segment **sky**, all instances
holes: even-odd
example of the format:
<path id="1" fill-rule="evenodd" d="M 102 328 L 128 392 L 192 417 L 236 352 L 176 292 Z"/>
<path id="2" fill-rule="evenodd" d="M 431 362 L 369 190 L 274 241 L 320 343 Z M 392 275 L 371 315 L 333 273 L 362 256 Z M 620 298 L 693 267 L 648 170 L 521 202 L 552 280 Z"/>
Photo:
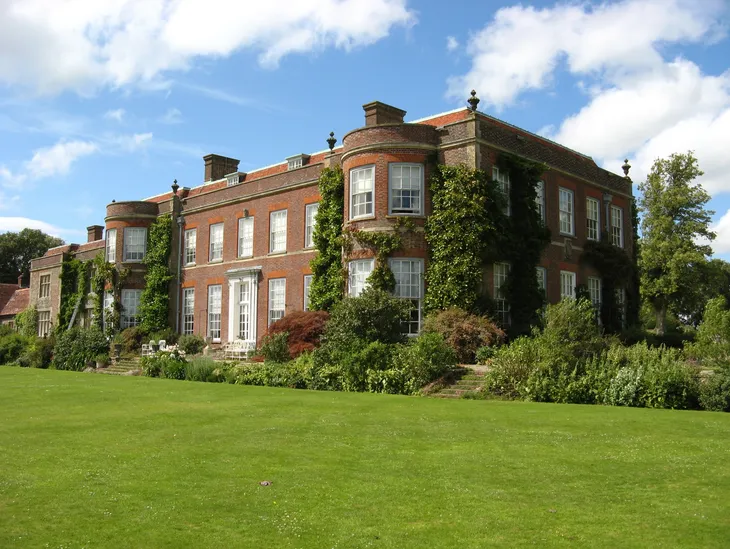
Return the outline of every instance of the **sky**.
<path id="1" fill-rule="evenodd" d="M 324 150 L 330 130 L 338 137 L 365 123 L 361 105 L 376 99 L 403 109 L 409 121 L 461 107 L 473 87 L 481 99 L 479 110 L 592 156 L 598 164 L 620 175 L 624 157 L 629 159 L 634 184 L 643 181 L 656 158 L 693 149 L 705 174 L 699 181 L 712 194 L 713 226 L 718 235 L 712 245 L 718 258 L 730 259 L 730 0 L 626 0 L 610 2 L 386 0 L 279 0 L 275 2 L 207 0 L 0 0 L 0 232 L 35 227 L 70 241 L 85 242 L 87 225 L 102 224 L 107 202 L 140 199 L 166 192 L 175 178 L 182 187 L 203 184 L 203 156 L 212 153 L 238 158 L 243 172 L 283 161 L 287 156 Z"/>

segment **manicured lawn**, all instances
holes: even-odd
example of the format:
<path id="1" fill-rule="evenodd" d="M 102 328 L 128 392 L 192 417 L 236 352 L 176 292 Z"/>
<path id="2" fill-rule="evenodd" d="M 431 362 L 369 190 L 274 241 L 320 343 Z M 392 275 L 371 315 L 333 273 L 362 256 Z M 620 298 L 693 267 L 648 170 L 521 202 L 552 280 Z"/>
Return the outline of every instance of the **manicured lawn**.
<path id="1" fill-rule="evenodd" d="M 100 547 L 291 548 L 673 547 L 727 547 L 730 542 L 730 414 L 480 401 L 452 401 L 409 397 L 298 391 L 0 367 L 0 547 L 96 548 Z"/>

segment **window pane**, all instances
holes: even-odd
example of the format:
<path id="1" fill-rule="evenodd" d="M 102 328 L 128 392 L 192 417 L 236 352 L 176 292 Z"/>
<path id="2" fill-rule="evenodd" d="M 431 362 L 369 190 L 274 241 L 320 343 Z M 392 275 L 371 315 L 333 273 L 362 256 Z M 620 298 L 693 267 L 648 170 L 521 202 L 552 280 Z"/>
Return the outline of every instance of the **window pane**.
<path id="1" fill-rule="evenodd" d="M 544 181 L 538 181 L 536 185 L 536 205 L 538 214 L 540 218 L 544 223 L 545 219 L 545 185 Z"/>
<path id="2" fill-rule="evenodd" d="M 587 238 L 591 240 L 599 240 L 600 214 L 600 205 L 598 200 L 591 198 L 587 198 L 587 204 L 586 202 L 587 211 L 586 215 L 587 223 Z"/>
<path id="3" fill-rule="evenodd" d="M 573 192 L 569 190 L 561 188 L 559 192 L 560 214 L 560 232 L 572 235 L 573 234 Z"/>
<path id="4" fill-rule="evenodd" d="M 194 333 L 194 301 L 195 292 L 193 288 L 187 288 L 183 290 L 183 334 L 190 334 Z"/>
<path id="5" fill-rule="evenodd" d="M 197 233 L 196 229 L 185 230 L 185 265 L 191 265 L 196 263 L 196 249 Z"/>
<path id="6" fill-rule="evenodd" d="M 112 262 L 112 263 L 116 261 L 116 249 L 117 229 L 108 229 L 106 235 L 106 258 L 107 262 Z"/>
<path id="7" fill-rule="evenodd" d="M 309 299 L 310 289 L 313 277 L 312 275 L 304 275 L 303 304 L 303 310 L 308 312 L 309 308 Z"/>
<path id="8" fill-rule="evenodd" d="M 395 296 L 408 300 L 411 304 L 411 312 L 409 320 L 402 324 L 403 333 L 410 335 L 418 335 L 421 325 L 423 288 L 422 285 L 423 263 L 421 259 L 391 259 L 389 263 L 391 270 L 394 275 L 396 283 L 394 291 Z"/>
<path id="9" fill-rule="evenodd" d="M 349 294 L 351 297 L 355 297 L 359 296 L 366 286 L 366 281 L 373 269 L 374 265 L 374 260 L 370 259 L 362 260 L 351 261 L 349 264 Z"/>
<path id="10" fill-rule="evenodd" d="M 221 336 L 221 309 L 222 289 L 222 285 L 213 285 L 208 287 L 208 336 L 214 340 L 220 340 Z"/>
<path id="11" fill-rule="evenodd" d="M 509 304 L 506 298 L 505 286 L 511 266 L 507 263 L 494 263 L 494 299 L 499 322 L 504 326 L 509 325 L 510 319 L 509 315 L 510 309 Z"/>
<path id="12" fill-rule="evenodd" d="M 397 164 L 390 164 L 390 171 L 389 189 L 390 213 L 401 213 L 420 214 L 421 210 L 423 182 L 422 169 L 421 165 Z"/>
<path id="13" fill-rule="evenodd" d="M 270 216 L 270 253 L 286 252 L 287 236 L 287 210 L 282 210 L 280 211 L 272 212 Z"/>
<path id="14" fill-rule="evenodd" d="M 281 278 L 279 279 L 269 279 L 269 325 L 284 317 L 285 311 L 286 279 Z"/>
<path id="15" fill-rule="evenodd" d="M 248 217 L 239 219 L 239 231 L 238 254 L 239 257 L 252 257 L 253 255 L 254 217 Z"/>
<path id="16" fill-rule="evenodd" d="M 121 328 L 127 328 L 139 325 L 138 310 L 142 290 L 130 289 L 132 290 L 122 290 L 121 295 L 121 303 L 122 307 L 121 318 Z"/>
<path id="17" fill-rule="evenodd" d="M 219 223 L 210 226 L 210 240 L 209 261 L 215 261 L 222 260 L 223 255 L 224 223 Z"/>
<path id="18" fill-rule="evenodd" d="M 314 246 L 313 237 L 315 222 L 316 215 L 318 211 L 318 204 L 317 203 L 313 204 L 306 205 L 305 220 L 305 248 L 310 248 Z"/>
<path id="19" fill-rule="evenodd" d="M 124 261 L 141 261 L 144 257 L 146 246 L 146 240 L 147 228 L 124 228 Z"/>
<path id="20" fill-rule="evenodd" d="M 350 218 L 372 215 L 373 211 L 373 200 L 374 168 L 372 167 L 360 168 L 351 170 L 350 175 L 351 209 Z"/>
<path id="21" fill-rule="evenodd" d="M 575 273 L 569 272 L 561 271 L 561 298 L 575 298 L 575 288 L 576 284 L 575 277 Z"/>
<path id="22" fill-rule="evenodd" d="M 611 206 L 611 230 L 612 244 L 619 247 L 623 247 L 623 211 L 621 207 Z"/>

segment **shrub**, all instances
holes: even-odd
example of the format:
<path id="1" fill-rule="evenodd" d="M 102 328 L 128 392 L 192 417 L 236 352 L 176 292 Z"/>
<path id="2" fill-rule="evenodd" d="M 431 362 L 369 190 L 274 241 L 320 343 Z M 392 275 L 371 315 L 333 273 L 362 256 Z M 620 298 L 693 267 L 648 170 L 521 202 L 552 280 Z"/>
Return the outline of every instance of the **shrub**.
<path id="1" fill-rule="evenodd" d="M 494 394 L 512 398 L 525 398 L 525 392 L 526 384 L 531 372 L 535 369 L 538 355 L 538 345 L 536 340 L 528 337 L 520 337 L 507 346 L 496 349 L 489 371 L 485 375 L 485 389 Z"/>
<path id="2" fill-rule="evenodd" d="M 490 346 L 483 346 L 478 349 L 475 356 L 477 364 L 485 364 L 494 357 L 497 348 Z"/>
<path id="3" fill-rule="evenodd" d="M 165 341 L 167 345 L 173 345 L 177 343 L 179 336 L 173 329 L 168 327 L 163 330 L 155 332 L 150 334 L 149 339 L 159 343 L 160 339 Z"/>
<path id="4" fill-rule="evenodd" d="M 315 353 L 315 365 L 319 367 L 326 365 L 335 365 L 339 366 L 341 373 L 342 390 L 348 391 L 361 392 L 370 390 L 368 380 L 368 370 L 380 371 L 389 369 L 394 350 L 398 346 L 375 341 L 367 343 L 360 340 L 353 340 L 348 352 L 337 351 L 330 362 L 323 365 L 317 360 L 317 353 Z"/>
<path id="5" fill-rule="evenodd" d="M 305 352 L 309 352 L 320 346 L 322 335 L 330 315 L 325 311 L 298 311 L 286 315 L 281 319 L 272 324 L 268 330 L 269 334 L 283 333 L 284 332 L 288 333 L 288 342 L 289 354 L 293 359 Z"/>
<path id="6" fill-rule="evenodd" d="M 708 300 L 703 317 L 703 321 L 697 329 L 695 343 L 686 345 L 687 354 L 700 360 L 708 366 L 722 366 L 730 364 L 730 312 L 727 308 L 724 296 Z"/>
<path id="7" fill-rule="evenodd" d="M 153 355 L 142 357 L 141 362 L 143 374 L 148 377 L 161 377 L 181 380 L 186 379 L 186 358 L 177 351 L 159 351 Z"/>
<path id="8" fill-rule="evenodd" d="M 730 412 L 730 370 L 726 369 L 722 369 L 709 375 L 709 377 L 701 384 L 700 388 L 699 401 L 703 409 L 711 411 L 719 411 Z"/>
<path id="9" fill-rule="evenodd" d="M 190 381 L 211 382 L 222 382 L 225 378 L 224 373 L 222 372 L 219 364 L 211 358 L 206 356 L 198 356 L 188 361 L 185 370 L 185 379 Z"/>
<path id="10" fill-rule="evenodd" d="M 195 334 L 191 334 L 189 335 L 183 335 L 179 337 L 178 342 L 179 348 L 188 355 L 194 355 L 202 353 L 206 345 L 204 338 Z"/>
<path id="11" fill-rule="evenodd" d="M 232 367 L 230 379 L 237 384 L 299 388 L 306 388 L 308 383 L 310 363 L 305 360 L 301 361 L 297 360 L 287 363 L 243 363 Z"/>
<path id="12" fill-rule="evenodd" d="M 27 349 L 31 342 L 30 338 L 24 336 L 19 333 L 12 332 L 4 336 L 0 337 L 0 365 L 5 364 L 10 364 L 16 362 Z"/>
<path id="13" fill-rule="evenodd" d="M 439 333 L 456 354 L 458 361 L 462 363 L 474 363 L 478 349 L 482 347 L 487 347 L 499 344 L 504 340 L 504 332 L 494 323 L 486 317 L 478 316 L 457 308 L 450 308 L 427 318 L 422 329 L 426 333 Z"/>
<path id="14" fill-rule="evenodd" d="M 122 350 L 128 353 L 140 351 L 142 344 L 147 342 L 148 338 L 148 334 L 145 330 L 138 326 L 124 329 L 115 337 L 115 342 L 122 344 Z"/>
<path id="15" fill-rule="evenodd" d="M 395 349 L 392 361 L 395 369 L 402 373 L 399 377 L 403 385 L 401 391 L 410 394 L 415 394 L 424 386 L 442 376 L 454 366 L 457 362 L 456 354 L 440 334 L 432 333 L 425 333 L 411 341 L 408 345 L 399 346 Z M 396 376 L 381 380 L 384 384 L 392 383 Z"/>
<path id="16" fill-rule="evenodd" d="M 36 307 L 29 307 L 15 316 L 15 324 L 19 333 L 27 337 L 36 337 L 38 333 L 38 312 Z"/>
<path id="17" fill-rule="evenodd" d="M 264 336 L 262 339 L 260 352 L 264 357 L 266 361 L 278 363 L 287 363 L 291 358 L 289 353 L 288 340 L 288 332 L 279 332 Z"/>
<path id="18" fill-rule="evenodd" d="M 51 365 L 53 356 L 53 351 L 55 344 L 55 337 L 52 335 L 45 338 L 35 337 L 31 338 L 29 344 L 17 361 L 20 366 L 27 367 L 46 369 Z"/>
<path id="19" fill-rule="evenodd" d="M 535 333 L 540 344 L 540 354 L 554 361 L 564 361 L 572 363 L 578 359 L 585 358 L 596 354 L 605 348 L 605 342 L 601 337 L 599 329 L 595 320 L 595 311 L 591 301 L 584 299 L 564 299 L 558 303 L 547 306 L 544 318 L 544 327 L 541 332 Z"/>
<path id="20" fill-rule="evenodd" d="M 103 333 L 97 328 L 72 328 L 58 335 L 53 353 L 53 364 L 56 369 L 81 371 L 86 368 L 87 364 L 94 361 L 96 356 L 109 351 L 109 344 Z"/>

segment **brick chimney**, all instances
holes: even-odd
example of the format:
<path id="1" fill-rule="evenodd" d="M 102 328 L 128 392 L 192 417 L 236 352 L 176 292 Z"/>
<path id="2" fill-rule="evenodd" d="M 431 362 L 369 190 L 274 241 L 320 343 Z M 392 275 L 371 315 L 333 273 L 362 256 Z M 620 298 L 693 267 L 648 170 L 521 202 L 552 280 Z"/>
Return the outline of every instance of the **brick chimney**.
<path id="1" fill-rule="evenodd" d="M 87 242 L 92 242 L 97 241 L 102 239 L 104 227 L 99 225 L 94 225 L 87 227 Z"/>
<path id="2" fill-rule="evenodd" d="M 205 164 L 204 182 L 214 181 L 222 179 L 227 175 L 238 171 L 239 160 L 214 154 L 210 154 L 203 157 Z"/>
<path id="3" fill-rule="evenodd" d="M 18 276 L 17 283 L 18 287 L 22 289 L 23 287 L 23 278 L 22 274 Z"/>
<path id="4" fill-rule="evenodd" d="M 404 123 L 404 118 L 406 111 L 397 108 L 378 101 L 376 101 L 362 105 L 365 112 L 365 118 L 366 126 L 371 126 L 381 124 L 400 124 Z"/>

